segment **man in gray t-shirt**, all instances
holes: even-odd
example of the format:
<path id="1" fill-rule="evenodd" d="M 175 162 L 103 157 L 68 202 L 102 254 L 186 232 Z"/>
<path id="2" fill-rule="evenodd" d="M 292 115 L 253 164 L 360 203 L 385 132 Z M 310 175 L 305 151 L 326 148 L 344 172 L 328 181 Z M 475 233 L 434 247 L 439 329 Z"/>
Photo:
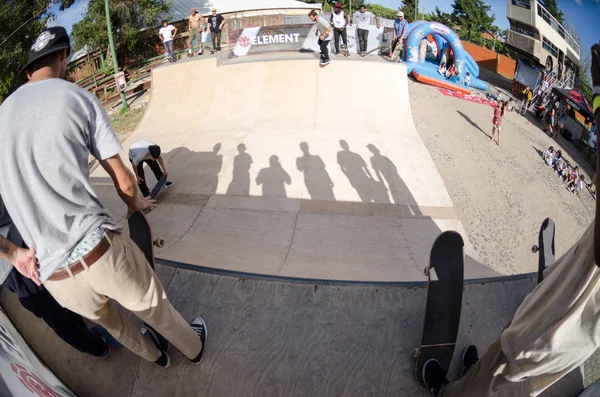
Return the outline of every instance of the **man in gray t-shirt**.
<path id="1" fill-rule="evenodd" d="M 316 23 L 316 33 L 319 37 L 318 43 L 320 47 L 321 53 L 321 65 L 323 66 L 329 64 L 330 62 L 328 46 L 330 41 L 333 37 L 333 33 L 331 24 L 324 18 L 318 15 L 315 10 L 311 10 L 308 15 L 311 20 Z"/>
<path id="2" fill-rule="evenodd" d="M 29 51 L 29 60 L 26 66 L 29 81 L 6 99 L 0 109 L 0 193 L 16 227 L 31 250 L 22 250 L 0 237 L 0 259 L 8 259 L 18 271 L 38 284 L 42 283 L 61 305 L 103 326 L 126 347 L 145 359 L 165 367 L 170 364 L 165 345 L 160 345 L 157 334 L 144 327 L 141 334 L 113 301 L 132 311 L 173 343 L 194 363 L 201 361 L 206 334 L 205 321 L 198 317 L 189 325 L 171 305 L 156 275 L 137 246 L 122 231 L 120 225 L 102 205 L 91 185 L 88 172 L 88 155 L 93 155 L 111 178 L 119 195 L 127 206 L 127 218 L 131 214 L 154 206 L 149 199 L 138 200 L 135 180 L 120 158 L 121 145 L 102 106 L 94 95 L 64 80 L 71 41 L 63 27 L 45 28 Z"/>

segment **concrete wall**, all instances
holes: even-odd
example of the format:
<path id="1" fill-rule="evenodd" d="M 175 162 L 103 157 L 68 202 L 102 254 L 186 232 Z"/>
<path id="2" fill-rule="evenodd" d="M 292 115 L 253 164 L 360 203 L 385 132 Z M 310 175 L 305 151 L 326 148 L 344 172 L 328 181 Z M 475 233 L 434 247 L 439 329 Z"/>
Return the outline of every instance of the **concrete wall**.
<path id="1" fill-rule="evenodd" d="M 513 79 L 516 68 L 516 61 L 505 56 L 499 54 L 486 48 L 468 42 L 462 41 L 462 43 L 465 49 L 474 59 L 479 65 L 479 66 L 498 73 L 510 79 Z"/>

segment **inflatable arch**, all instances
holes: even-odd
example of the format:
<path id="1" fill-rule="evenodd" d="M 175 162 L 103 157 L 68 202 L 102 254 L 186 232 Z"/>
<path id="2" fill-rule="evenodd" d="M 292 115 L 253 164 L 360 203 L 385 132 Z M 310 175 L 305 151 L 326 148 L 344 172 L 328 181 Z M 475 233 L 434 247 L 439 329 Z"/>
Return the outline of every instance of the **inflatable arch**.
<path id="1" fill-rule="evenodd" d="M 405 42 L 404 54 L 409 74 L 415 72 L 420 76 L 427 76 L 426 82 L 430 83 L 437 80 L 437 85 L 449 88 L 461 88 L 461 92 L 465 90 L 465 86 L 452 83 L 447 80 L 437 73 L 437 69 L 443 58 L 444 53 L 447 55 L 450 50 L 452 50 L 457 71 L 461 72 L 459 76 L 464 77 L 468 71 L 471 76 L 471 82 L 470 86 L 484 90 L 488 88 L 487 84 L 479 79 L 479 67 L 474 60 L 465 50 L 459 37 L 449 27 L 436 22 L 416 21 L 409 24 L 407 38 Z M 433 35 L 438 50 L 436 63 L 427 62 L 425 58 L 426 52 L 421 42 L 429 35 Z"/>

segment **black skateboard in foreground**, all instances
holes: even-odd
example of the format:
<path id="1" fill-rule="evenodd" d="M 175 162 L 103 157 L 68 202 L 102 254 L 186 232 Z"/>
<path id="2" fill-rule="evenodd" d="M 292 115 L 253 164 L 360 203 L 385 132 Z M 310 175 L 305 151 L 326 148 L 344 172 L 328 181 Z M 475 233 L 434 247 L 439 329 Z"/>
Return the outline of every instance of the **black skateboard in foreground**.
<path id="1" fill-rule="evenodd" d="M 128 224 L 130 233 L 130 237 L 143 253 L 152 269 L 155 271 L 155 267 L 154 246 L 160 247 L 164 246 L 164 240 L 160 238 L 153 241 L 152 231 L 148 222 L 144 214 L 139 211 L 135 211 L 128 220 Z M 144 323 L 145 327 L 152 329 L 158 336 L 162 346 L 170 346 L 170 343 L 161 335 L 152 328 L 148 324 Z"/>
<path id="2" fill-rule="evenodd" d="M 447 231 L 437 237 L 431 250 L 429 267 L 425 269 L 428 280 L 428 286 L 425 317 L 421 345 L 415 352 L 416 363 L 415 370 L 415 376 L 420 386 L 426 387 L 423 377 L 423 366 L 430 359 L 436 359 L 447 373 L 454 352 L 460 321 L 462 302 L 464 274 L 464 255 L 463 251 L 464 243 L 459 233 L 452 231 Z"/>
<path id="3" fill-rule="evenodd" d="M 538 284 L 542 281 L 544 276 L 543 273 L 545 269 L 553 264 L 555 260 L 555 225 L 552 219 L 546 218 L 541 225 L 538 237 L 538 245 L 532 246 L 532 253 L 539 253 L 538 272 Z"/>

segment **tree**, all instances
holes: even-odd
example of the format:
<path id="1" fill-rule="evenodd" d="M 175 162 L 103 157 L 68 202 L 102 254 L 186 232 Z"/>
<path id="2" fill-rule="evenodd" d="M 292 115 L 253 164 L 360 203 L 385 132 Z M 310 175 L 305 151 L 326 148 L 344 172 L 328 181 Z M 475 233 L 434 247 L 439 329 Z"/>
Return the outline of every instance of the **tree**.
<path id="1" fill-rule="evenodd" d="M 46 25 L 48 20 L 54 17 L 46 11 L 49 7 L 59 0 L 3 0 L 0 6 L 0 103 L 22 84 L 27 80 L 26 75 L 20 71 L 26 63 L 28 58 L 28 52 L 34 41 Z M 66 0 L 61 4 L 61 8 L 71 5 L 73 0 Z"/>
<path id="2" fill-rule="evenodd" d="M 447 13 L 441 11 L 438 6 L 436 6 L 435 11 L 424 15 L 424 19 L 430 21 L 438 22 L 451 28 L 452 28 L 454 24 L 454 20 L 451 14 Z"/>
<path id="3" fill-rule="evenodd" d="M 367 10 L 379 17 L 391 19 L 396 19 L 398 10 L 394 10 L 377 4 L 367 4 Z"/>
<path id="4" fill-rule="evenodd" d="M 586 87 L 592 87 L 591 74 L 590 76 L 591 60 L 591 53 L 588 51 L 582 51 L 580 59 L 580 64 L 578 72 L 578 76 L 579 85 Z M 567 22 L 564 27 L 567 31 L 580 46 L 580 48 L 584 48 L 584 44 L 578 29 L 571 23 Z"/>
<path id="5" fill-rule="evenodd" d="M 481 33 L 491 30 L 495 19 L 494 15 L 490 16 L 489 14 L 491 7 L 482 0 L 454 0 L 453 9 L 453 13 L 452 14 L 457 23 L 461 28 L 461 38 L 465 39 L 470 42 L 474 42 L 477 41 Z"/>
<path id="6" fill-rule="evenodd" d="M 556 0 L 544 0 L 545 7 L 551 15 L 553 15 L 556 20 L 562 25 L 564 20 L 564 15 L 562 11 L 559 8 Z"/>
<path id="7" fill-rule="evenodd" d="M 405 17 L 409 22 L 413 22 L 415 19 L 415 12 L 417 8 L 416 0 L 406 0 L 402 1 L 402 6 L 401 10 L 405 13 Z"/>
<path id="8" fill-rule="evenodd" d="M 116 36 L 117 56 L 120 58 L 127 55 L 135 56 L 136 50 L 140 42 L 140 32 L 143 28 L 156 26 L 159 22 L 159 16 L 169 11 L 171 5 L 164 0 L 111 0 L 109 4 L 111 23 Z M 72 30 L 73 48 L 77 51 L 87 46 L 94 49 L 99 48 L 105 48 L 108 44 L 108 37 L 106 24 L 105 5 L 104 0 L 90 0 L 87 11 L 82 20 L 74 25 Z"/>

